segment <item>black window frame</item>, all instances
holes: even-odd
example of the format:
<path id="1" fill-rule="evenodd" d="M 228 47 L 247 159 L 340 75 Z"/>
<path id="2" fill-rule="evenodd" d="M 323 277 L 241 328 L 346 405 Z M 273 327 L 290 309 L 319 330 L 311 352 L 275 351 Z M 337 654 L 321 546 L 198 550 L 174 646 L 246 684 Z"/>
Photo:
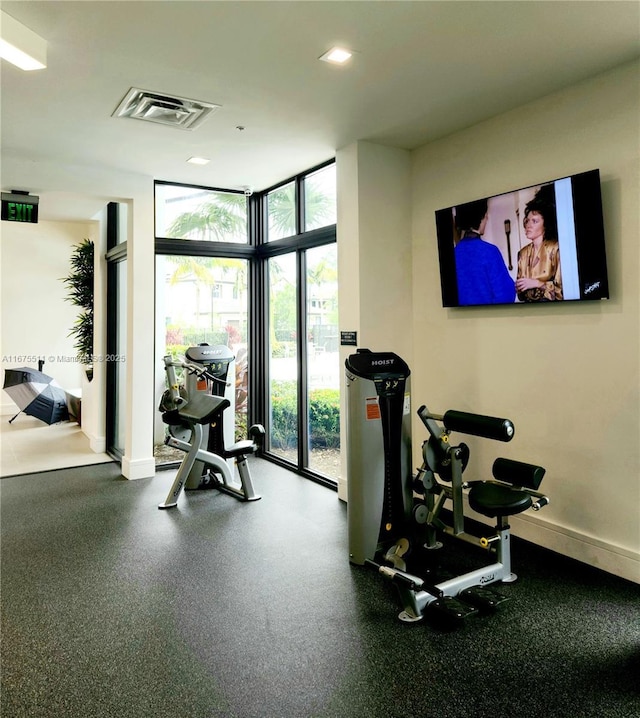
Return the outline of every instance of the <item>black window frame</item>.
<path id="1" fill-rule="evenodd" d="M 106 350 L 107 356 L 114 356 L 122 352 L 122 348 L 118 344 L 118 324 L 121 299 L 118 282 L 118 264 L 127 261 L 127 241 L 120 242 L 119 229 L 120 216 L 118 203 L 110 202 L 107 206 L 106 238 L 107 244 L 105 258 L 107 265 L 106 339 Z M 114 361 L 106 362 L 105 389 L 106 398 L 105 427 L 106 453 L 118 462 L 122 462 L 124 447 L 116 447 L 116 436 L 118 405 L 118 364 Z"/>
<path id="2" fill-rule="evenodd" d="M 306 250 L 337 242 L 336 223 L 304 232 L 305 220 L 305 178 L 335 163 L 333 158 L 249 196 L 242 191 L 160 180 L 154 181 L 154 217 L 155 255 L 175 255 L 248 259 L 249 312 L 248 323 L 249 353 L 249 397 L 247 418 L 248 424 L 263 423 L 269 437 L 269 345 L 268 341 L 269 309 L 268 259 L 295 251 L 297 282 L 297 333 L 300 338 L 306 336 Z M 247 196 L 247 243 L 213 242 L 205 240 L 177 239 L 157 236 L 155 208 L 156 204 L 155 189 L 156 185 L 171 185 L 213 191 L 242 194 Z M 309 469 L 308 441 L 302 439 L 308 436 L 308 369 L 305 342 L 298 342 L 298 462 L 294 464 L 263 447 L 259 456 L 337 491 L 337 481 Z M 268 241 L 268 194 L 292 182 L 295 182 L 296 218 L 296 234 L 275 240 Z"/>

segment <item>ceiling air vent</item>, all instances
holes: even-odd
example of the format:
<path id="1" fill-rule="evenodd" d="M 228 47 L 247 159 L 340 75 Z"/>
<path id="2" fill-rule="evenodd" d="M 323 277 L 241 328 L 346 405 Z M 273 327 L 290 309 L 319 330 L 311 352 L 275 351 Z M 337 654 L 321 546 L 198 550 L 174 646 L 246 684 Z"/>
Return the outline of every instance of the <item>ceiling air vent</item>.
<path id="1" fill-rule="evenodd" d="M 220 105 L 183 98 L 170 96 L 139 89 L 131 88 L 113 114 L 114 117 L 126 117 L 160 124 L 187 130 L 193 130 L 198 126 L 211 114 L 220 108 Z"/>

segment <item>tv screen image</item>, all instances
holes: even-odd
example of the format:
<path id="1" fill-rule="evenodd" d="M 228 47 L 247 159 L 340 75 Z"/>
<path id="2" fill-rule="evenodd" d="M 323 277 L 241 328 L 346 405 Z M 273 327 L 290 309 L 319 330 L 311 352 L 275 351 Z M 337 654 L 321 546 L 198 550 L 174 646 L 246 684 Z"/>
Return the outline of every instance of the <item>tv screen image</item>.
<path id="1" fill-rule="evenodd" d="M 438 246 L 443 307 L 532 304 L 547 302 L 600 300 L 609 296 L 599 169 L 585 172 L 438 210 L 435 214 Z"/>

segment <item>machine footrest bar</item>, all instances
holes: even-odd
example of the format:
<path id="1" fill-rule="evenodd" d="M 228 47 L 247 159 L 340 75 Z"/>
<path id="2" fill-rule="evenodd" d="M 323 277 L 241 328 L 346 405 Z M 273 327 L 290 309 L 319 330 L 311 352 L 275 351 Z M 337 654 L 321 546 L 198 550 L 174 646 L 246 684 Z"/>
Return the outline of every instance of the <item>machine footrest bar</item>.
<path id="1" fill-rule="evenodd" d="M 457 595 L 459 599 L 481 610 L 489 610 L 494 609 L 502 603 L 508 600 L 508 597 L 493 590 L 480 586 L 475 586 L 464 590 Z"/>
<path id="2" fill-rule="evenodd" d="M 478 613 L 478 609 L 472 605 L 455 597 L 448 596 L 444 596 L 432 602 L 428 605 L 428 609 L 433 615 L 437 615 L 452 621 L 461 621 L 468 617 Z"/>

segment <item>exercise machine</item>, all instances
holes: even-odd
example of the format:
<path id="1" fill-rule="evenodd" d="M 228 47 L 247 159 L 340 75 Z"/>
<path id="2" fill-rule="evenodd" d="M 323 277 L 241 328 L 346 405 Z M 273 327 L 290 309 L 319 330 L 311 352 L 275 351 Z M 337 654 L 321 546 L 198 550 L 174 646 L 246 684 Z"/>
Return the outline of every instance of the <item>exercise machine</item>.
<path id="1" fill-rule="evenodd" d="M 188 363 L 198 365 L 206 370 L 206 374 L 184 371 L 184 382 L 187 396 L 195 396 L 197 392 L 205 392 L 226 398 L 228 405 L 222 411 L 222 415 L 209 425 L 203 425 L 203 447 L 213 454 L 224 455 L 226 446 L 231 446 L 235 441 L 235 384 L 232 380 L 235 376 L 235 356 L 231 349 L 225 345 L 211 345 L 204 343 L 189 347 L 185 351 L 185 358 Z M 190 472 L 185 485 L 185 490 L 212 488 L 210 469 L 197 459 Z M 227 457 L 228 466 L 233 470 L 234 460 Z"/>
<path id="2" fill-rule="evenodd" d="M 254 489 L 246 456 L 256 453 L 265 431 L 261 424 L 252 425 L 248 432 L 250 438 L 225 446 L 223 413 L 231 406 L 231 401 L 223 395 L 228 385 L 227 374 L 230 360 L 214 347 L 209 350 L 198 347 L 193 351 L 187 350 L 186 357 L 198 358 L 198 349 L 200 359 L 215 359 L 211 363 L 173 360 L 171 356 L 163 357 L 169 387 L 165 392 L 160 404 L 163 422 L 168 425 L 165 443 L 186 453 L 165 501 L 158 506 L 162 509 L 175 507 L 183 489 L 189 490 L 213 488 L 243 501 L 255 501 L 261 498 Z M 185 381 L 182 386 L 176 378 L 176 368 L 184 369 Z M 234 462 L 238 469 L 240 485 L 234 480 L 234 471 L 229 461 Z M 212 387 L 217 387 L 217 393 L 213 393 Z M 209 365 L 217 363 L 217 368 Z"/>
<path id="3" fill-rule="evenodd" d="M 175 507 L 183 489 L 190 490 L 214 488 L 243 501 L 254 501 L 261 498 L 254 489 L 246 456 L 256 452 L 265 432 L 261 424 L 254 424 L 249 429 L 249 438 L 226 446 L 225 441 L 224 412 L 231 407 L 231 401 L 225 394 L 230 384 L 227 379 L 233 356 L 227 347 L 212 347 L 202 345 L 186 350 L 187 361 L 175 361 L 169 356 L 163 357 L 169 387 L 163 396 L 160 406 L 163 420 L 168 426 L 165 444 L 186 453 L 165 501 L 158 506 L 163 509 Z M 176 377 L 176 368 L 184 369 L 185 381 L 181 386 Z M 240 485 L 235 482 L 232 461 L 238 468 Z"/>
<path id="4" fill-rule="evenodd" d="M 406 363 L 395 353 L 374 353 L 367 349 L 361 349 L 346 359 L 347 417 L 346 425 L 348 492 L 348 534 L 350 558 L 353 563 L 364 564 L 366 559 L 373 559 L 379 545 L 391 544 L 402 536 L 410 519 L 412 507 L 411 484 L 405 479 L 412 473 L 410 397 L 410 370 Z"/>
<path id="5" fill-rule="evenodd" d="M 375 568 L 381 576 L 397 585 L 403 609 L 398 618 L 407 623 L 421 621 L 428 612 L 457 622 L 482 610 L 494 609 L 508 598 L 491 584 L 506 584 L 517 580 L 511 569 L 510 531 L 508 517 L 529 509 L 538 510 L 550 502 L 548 497 L 538 491 L 546 469 L 539 466 L 504 458 L 494 460 L 491 479 L 466 482 L 462 478 L 470 457 L 470 449 L 465 443 L 453 444 L 450 433 L 457 432 L 505 442 L 513 440 L 515 429 L 511 420 L 451 410 L 442 415 L 431 413 L 423 404 L 417 412 L 430 436 L 422 445 L 422 464 L 415 477 L 399 457 L 411 443 L 410 425 L 407 421 L 409 394 L 400 397 L 407 390 L 408 368 L 397 356 L 365 351 L 347 358 L 346 365 L 348 398 L 347 415 L 349 559 L 353 563 Z M 491 563 L 439 582 L 434 582 L 429 564 L 435 550 L 443 548 L 444 536 L 459 539 L 489 552 L 495 560 Z M 465 515 L 465 496 L 471 509 L 482 516 L 495 519 L 497 525 L 486 535 L 479 536 L 467 530 Z M 379 411 L 362 414 L 362 397 L 371 404 L 376 403 Z M 372 452 L 376 455 L 373 466 L 361 460 Z"/>

